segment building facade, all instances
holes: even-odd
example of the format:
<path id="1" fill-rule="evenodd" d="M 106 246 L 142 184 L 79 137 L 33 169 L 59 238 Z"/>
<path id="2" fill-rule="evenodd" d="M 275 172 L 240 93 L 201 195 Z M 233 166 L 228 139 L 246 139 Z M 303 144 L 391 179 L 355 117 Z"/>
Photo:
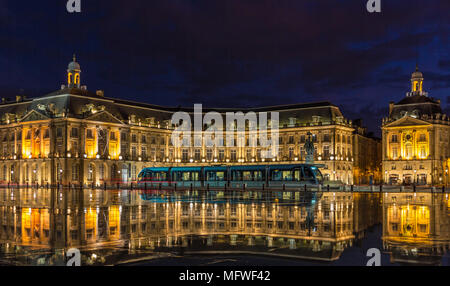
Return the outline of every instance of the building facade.
<path id="1" fill-rule="evenodd" d="M 172 145 L 171 136 L 175 126 L 171 124 L 172 115 L 179 111 L 187 112 L 190 116 L 194 116 L 194 109 L 165 107 L 105 97 L 103 91 L 99 90 L 93 93 L 81 84 L 81 68 L 74 57 L 67 70 L 67 85 L 62 85 L 61 89 L 41 97 L 28 99 L 23 96 L 17 96 L 15 101 L 4 99 L 0 105 L 1 122 L 0 129 L 1 150 L 0 163 L 0 178 L 3 183 L 28 184 L 82 183 L 100 185 L 104 183 L 135 181 L 140 170 L 145 167 L 161 166 L 237 164 L 282 163 L 304 162 L 306 155 L 304 145 L 310 133 L 315 147 L 314 158 L 316 163 L 324 164 L 322 171 L 327 180 L 338 180 L 350 184 L 355 182 L 354 176 L 365 176 L 365 183 L 373 168 L 373 163 L 381 160 L 376 151 L 377 140 L 367 136 L 352 121 L 345 118 L 338 107 L 328 102 L 324 102 L 245 109 L 239 110 L 243 112 L 279 112 L 279 152 L 277 157 L 268 161 L 261 157 L 262 148 L 249 146 L 249 134 L 245 135 L 247 143 L 239 147 L 206 147 L 204 143 L 197 147 L 177 147 Z M 204 112 L 215 111 L 223 115 L 227 112 L 238 110 L 221 108 L 204 110 Z M 360 151 L 362 144 L 375 148 L 369 153 Z M 354 172 L 355 163 L 359 172 Z M 193 142 L 199 139 L 192 137 Z"/>
<path id="2" fill-rule="evenodd" d="M 423 75 L 417 67 L 411 78 L 411 91 L 398 103 L 391 102 L 389 108 L 389 116 L 383 119 L 382 125 L 383 155 L 383 169 L 385 182 L 393 184 L 423 184 L 433 185 L 449 184 L 448 172 L 450 160 L 450 121 L 448 116 L 442 112 L 439 100 L 432 99 L 423 89 Z"/>

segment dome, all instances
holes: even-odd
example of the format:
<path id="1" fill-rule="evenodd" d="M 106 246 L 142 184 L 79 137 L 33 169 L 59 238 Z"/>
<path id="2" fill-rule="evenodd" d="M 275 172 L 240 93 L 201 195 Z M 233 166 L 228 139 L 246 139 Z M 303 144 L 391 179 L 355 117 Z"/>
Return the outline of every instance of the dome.
<path id="1" fill-rule="evenodd" d="M 416 68 L 415 72 L 412 73 L 412 79 L 423 79 L 423 75 L 419 70 L 417 65 Z"/>
<path id="2" fill-rule="evenodd" d="M 68 70 L 79 70 L 77 71 L 81 70 L 81 69 L 80 65 L 76 62 L 76 58 L 74 54 L 73 59 L 73 61 L 69 63 L 68 68 Z"/>

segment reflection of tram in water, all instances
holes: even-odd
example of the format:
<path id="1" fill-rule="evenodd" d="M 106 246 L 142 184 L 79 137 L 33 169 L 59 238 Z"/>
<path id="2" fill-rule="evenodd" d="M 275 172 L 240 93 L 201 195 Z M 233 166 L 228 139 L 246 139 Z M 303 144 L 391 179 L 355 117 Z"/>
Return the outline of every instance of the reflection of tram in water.
<path id="1" fill-rule="evenodd" d="M 216 191 L 212 190 L 208 191 L 205 190 L 183 191 L 168 192 L 167 190 L 140 190 L 140 196 L 143 201 L 151 203 L 171 203 L 175 202 L 194 203 L 223 204 L 229 203 L 234 204 L 244 204 L 277 203 L 284 206 L 283 207 L 300 205 L 307 206 L 313 206 L 323 197 L 321 192 L 284 191 L 243 191 L 237 190 L 231 191 Z"/>
<path id="2" fill-rule="evenodd" d="M 145 168 L 138 174 L 138 181 L 139 187 L 154 186 L 160 186 L 165 187 L 169 186 L 186 187 L 225 187 L 238 188 L 244 185 L 251 188 L 272 187 L 294 187 L 318 185 L 323 183 L 323 177 L 317 165 L 301 164 L 287 164 L 285 165 L 257 165 L 194 167 L 165 167 Z"/>

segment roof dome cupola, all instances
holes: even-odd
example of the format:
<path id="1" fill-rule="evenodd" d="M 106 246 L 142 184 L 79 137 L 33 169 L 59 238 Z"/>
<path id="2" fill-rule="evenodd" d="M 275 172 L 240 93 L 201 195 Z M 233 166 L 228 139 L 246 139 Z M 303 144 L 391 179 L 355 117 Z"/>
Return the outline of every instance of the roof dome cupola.
<path id="1" fill-rule="evenodd" d="M 427 93 L 423 91 L 423 82 L 424 80 L 422 72 L 419 71 L 418 65 L 416 65 L 416 68 L 415 72 L 412 73 L 411 80 L 411 92 L 407 94 L 409 95 L 407 96 L 417 96 L 415 95 L 427 96 Z"/>
<path id="2" fill-rule="evenodd" d="M 81 69 L 79 63 L 76 62 L 76 57 L 74 53 L 73 57 L 73 61 L 69 63 L 67 71 L 68 87 L 71 88 L 80 88 L 80 79 Z"/>

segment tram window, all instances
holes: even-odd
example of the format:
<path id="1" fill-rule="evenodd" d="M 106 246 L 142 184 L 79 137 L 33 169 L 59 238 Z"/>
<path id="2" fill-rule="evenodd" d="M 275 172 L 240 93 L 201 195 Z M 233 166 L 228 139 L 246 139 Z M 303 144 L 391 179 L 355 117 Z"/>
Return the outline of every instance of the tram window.
<path id="1" fill-rule="evenodd" d="M 183 172 L 182 175 L 182 181 L 190 181 L 190 172 Z"/>
<path id="2" fill-rule="evenodd" d="M 224 181 L 225 179 L 225 172 L 216 172 L 216 180 L 219 181 Z"/>
<path id="3" fill-rule="evenodd" d="M 272 173 L 272 180 L 275 181 L 281 181 L 282 179 L 282 172 L 279 170 L 273 170 Z"/>
<path id="4" fill-rule="evenodd" d="M 193 181 L 198 181 L 199 179 L 199 172 L 193 172 L 191 173 L 192 177 L 191 175 Z"/>
<path id="5" fill-rule="evenodd" d="M 242 175 L 240 171 L 234 171 L 233 174 L 233 181 L 241 181 L 242 179 Z"/>
<path id="6" fill-rule="evenodd" d="M 292 181 L 292 171 L 283 171 L 282 173 L 283 177 L 282 177 L 284 181 Z"/>
<path id="7" fill-rule="evenodd" d="M 314 177 L 314 175 L 312 171 L 309 167 L 305 167 L 304 170 L 305 177 L 308 179 L 313 179 Z"/>
<path id="8" fill-rule="evenodd" d="M 248 171 L 244 171 L 243 174 L 243 180 L 246 181 L 251 181 L 252 179 L 252 172 Z"/>
<path id="9" fill-rule="evenodd" d="M 294 172 L 294 181 L 302 181 L 303 177 L 302 179 L 302 174 L 300 169 L 296 169 Z"/>
<path id="10" fill-rule="evenodd" d="M 254 180 L 257 181 L 261 181 L 263 180 L 262 175 L 262 171 L 255 171 L 254 174 Z"/>

